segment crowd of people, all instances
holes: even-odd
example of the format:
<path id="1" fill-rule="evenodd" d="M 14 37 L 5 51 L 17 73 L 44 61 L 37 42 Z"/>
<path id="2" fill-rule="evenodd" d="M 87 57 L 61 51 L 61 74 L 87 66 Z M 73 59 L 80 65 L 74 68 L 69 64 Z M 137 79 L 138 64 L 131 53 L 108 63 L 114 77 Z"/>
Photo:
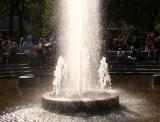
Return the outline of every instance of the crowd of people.
<path id="1" fill-rule="evenodd" d="M 24 54 L 26 59 L 25 58 L 26 63 L 41 66 L 47 66 L 51 65 L 52 62 L 50 61 L 54 59 L 52 59 L 53 49 L 52 45 L 50 41 L 51 41 L 48 37 L 42 36 L 37 40 L 34 40 L 31 34 L 28 34 L 25 38 L 21 38 L 18 44 L 17 41 L 16 42 L 14 38 L 10 38 L 6 39 L 0 38 L 0 64 L 7 64 L 15 62 L 16 54 L 21 53 L 23 53 Z"/>
<path id="2" fill-rule="evenodd" d="M 40 40 L 34 40 L 33 42 L 32 36 L 30 33 L 25 39 L 21 38 L 20 44 L 20 48 L 22 52 L 23 50 L 25 57 L 26 55 L 26 59 L 29 64 L 31 63 L 35 65 L 41 66 L 45 66 L 46 67 L 50 65 L 51 65 L 52 61 L 51 63 L 52 54 L 54 53 L 53 48 L 51 42 L 51 41 L 48 37 L 44 36 L 42 36 L 38 39 Z"/>
<path id="3" fill-rule="evenodd" d="M 5 39 L 0 38 L 0 64 L 7 64 L 11 62 L 14 62 L 15 60 L 16 53 L 17 49 L 17 45 L 18 47 L 17 43 L 14 38 L 10 38 L 3 40 Z"/>
<path id="4" fill-rule="evenodd" d="M 20 52 L 24 53 L 26 60 L 27 63 L 42 66 L 47 66 L 51 64 L 51 61 L 53 57 L 52 54 L 53 54 L 55 50 L 52 45 L 51 41 L 55 39 L 51 38 L 50 38 L 46 36 L 42 36 L 38 39 L 33 39 L 32 34 L 28 34 L 26 37 L 22 38 L 18 41 L 13 38 L 2 38 L 0 35 L 0 64 L 8 64 L 14 62 L 17 53 Z M 130 62 L 134 62 L 138 60 L 139 58 L 139 52 L 143 51 L 147 53 L 147 57 L 146 58 L 150 60 L 154 60 L 159 61 L 160 59 L 160 34 L 156 34 L 152 32 L 153 33 L 148 33 L 146 37 L 144 38 L 133 36 L 127 35 L 129 36 L 117 36 L 110 41 L 109 46 L 109 50 L 116 51 L 117 51 L 117 61 L 120 63 Z"/>
<path id="5" fill-rule="evenodd" d="M 143 52 L 142 51 L 147 53 L 146 58 L 146 59 L 151 60 L 159 61 L 160 59 L 160 34 L 158 34 L 151 32 L 153 33 L 148 33 L 145 38 L 142 38 L 134 36 L 131 37 L 129 36 L 124 37 L 118 36 L 113 39 L 110 44 L 110 49 L 113 51 L 117 51 L 117 61 L 121 63 L 126 62 L 124 61 L 134 62 L 138 60 L 139 58 L 139 52 Z M 127 55 L 126 53 L 127 51 Z"/>

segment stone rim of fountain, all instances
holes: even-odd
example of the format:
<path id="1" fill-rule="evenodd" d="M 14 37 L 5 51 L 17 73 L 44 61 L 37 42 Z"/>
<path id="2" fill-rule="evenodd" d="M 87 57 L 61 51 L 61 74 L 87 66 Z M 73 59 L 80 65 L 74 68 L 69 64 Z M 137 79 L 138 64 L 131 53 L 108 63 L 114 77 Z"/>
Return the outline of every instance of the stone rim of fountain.
<path id="1" fill-rule="evenodd" d="M 43 94 L 42 99 L 42 108 L 46 110 L 51 112 L 64 113 L 71 113 L 84 112 L 88 112 L 90 113 L 95 112 L 99 112 L 112 110 L 119 107 L 119 96 L 117 94 L 113 93 L 104 93 L 106 92 L 101 93 L 102 95 L 103 93 L 102 97 L 98 97 L 98 95 L 100 95 L 100 91 L 95 97 L 92 97 L 92 95 L 87 97 L 81 97 L 74 99 L 73 99 L 70 97 L 54 97 L 52 92 L 48 92 L 48 93 Z M 91 98 L 93 99 L 88 99 Z"/>

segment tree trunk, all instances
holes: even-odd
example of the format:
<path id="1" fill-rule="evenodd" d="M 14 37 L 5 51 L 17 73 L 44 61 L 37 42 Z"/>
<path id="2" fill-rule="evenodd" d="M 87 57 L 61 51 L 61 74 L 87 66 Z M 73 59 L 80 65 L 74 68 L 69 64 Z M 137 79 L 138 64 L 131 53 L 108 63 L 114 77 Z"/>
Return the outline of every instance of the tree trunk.
<path id="1" fill-rule="evenodd" d="M 149 21 L 148 26 L 149 31 L 153 31 L 155 26 L 155 22 L 158 14 L 159 14 L 158 10 L 156 8 L 154 9 L 150 8 L 150 5 L 148 8 L 148 12 L 149 18 L 148 16 Z"/>
<path id="2" fill-rule="evenodd" d="M 17 3 L 17 8 L 19 20 L 19 32 L 20 36 L 23 36 L 24 32 L 24 0 L 20 1 L 22 2 L 16 1 L 17 2 L 16 5 Z"/>
<path id="3" fill-rule="evenodd" d="M 44 25 L 43 20 L 43 15 L 45 11 L 45 0 L 40 0 L 39 2 L 39 6 L 40 14 L 39 12 L 40 18 L 39 23 L 38 23 L 41 28 L 43 28 Z"/>
<path id="4" fill-rule="evenodd" d="M 14 19 L 13 6 L 13 0 L 10 0 L 10 4 L 9 17 L 9 34 L 11 38 L 13 35 L 13 29 Z"/>
<path id="5" fill-rule="evenodd" d="M 149 23 L 148 27 L 149 31 L 153 31 L 154 29 L 156 16 L 151 16 L 149 19 Z"/>
<path id="6" fill-rule="evenodd" d="M 23 35 L 24 33 L 24 24 L 23 13 L 21 12 L 20 11 L 18 15 L 19 17 L 19 31 L 20 35 Z"/>

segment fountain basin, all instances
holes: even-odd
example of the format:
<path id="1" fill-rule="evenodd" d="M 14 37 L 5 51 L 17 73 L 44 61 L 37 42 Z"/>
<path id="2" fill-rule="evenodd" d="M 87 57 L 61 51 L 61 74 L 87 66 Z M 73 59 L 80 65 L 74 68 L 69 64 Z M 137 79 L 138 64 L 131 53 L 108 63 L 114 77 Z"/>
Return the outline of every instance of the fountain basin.
<path id="1" fill-rule="evenodd" d="M 33 87 L 36 86 L 36 80 L 35 76 L 31 75 L 22 75 L 24 76 L 19 76 L 19 80 L 18 83 L 19 87 L 25 88 L 29 87 Z"/>
<path id="2" fill-rule="evenodd" d="M 66 97 L 57 97 L 53 96 L 53 93 L 47 93 L 42 96 L 42 105 L 43 109 L 54 112 L 63 113 L 67 113 L 84 112 L 91 112 L 106 111 L 114 109 L 119 107 L 119 96 L 115 94 L 106 93 L 96 92 L 86 92 L 88 93 L 83 93 L 81 96 L 77 95 L 73 95 Z"/>
<path id="3" fill-rule="evenodd" d="M 160 74 L 157 74 L 153 75 L 152 83 L 155 85 L 160 85 Z"/>

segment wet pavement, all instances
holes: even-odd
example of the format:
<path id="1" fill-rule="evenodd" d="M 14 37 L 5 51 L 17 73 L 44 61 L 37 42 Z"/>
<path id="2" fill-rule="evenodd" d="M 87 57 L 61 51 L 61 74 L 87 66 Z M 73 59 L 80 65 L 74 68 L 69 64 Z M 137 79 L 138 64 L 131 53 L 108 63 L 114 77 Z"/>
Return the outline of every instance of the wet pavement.
<path id="1" fill-rule="evenodd" d="M 52 90 L 52 78 L 46 77 L 41 78 L 37 78 L 37 87 L 22 89 L 18 88 L 18 79 L 4 79 L 0 80 L 0 122 L 156 122 L 160 121 L 160 107 L 159 109 L 160 101 L 160 86 L 155 86 L 151 85 L 152 75 L 112 75 L 112 81 L 113 91 L 119 92 L 121 106 L 120 108 L 112 111 L 107 111 L 105 112 L 92 114 L 87 112 L 83 113 L 63 114 L 51 113 L 41 108 L 41 95 L 46 92 Z"/>

